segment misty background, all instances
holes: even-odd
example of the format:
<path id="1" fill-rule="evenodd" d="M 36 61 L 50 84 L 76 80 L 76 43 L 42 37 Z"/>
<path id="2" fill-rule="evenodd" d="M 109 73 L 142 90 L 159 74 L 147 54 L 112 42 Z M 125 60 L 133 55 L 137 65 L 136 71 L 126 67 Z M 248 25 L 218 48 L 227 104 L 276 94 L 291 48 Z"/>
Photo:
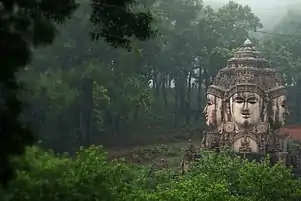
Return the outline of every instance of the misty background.
<path id="1" fill-rule="evenodd" d="M 301 0 L 289 0 L 285 1 L 271 0 L 234 0 L 234 2 L 244 5 L 246 5 L 250 6 L 254 14 L 260 17 L 261 21 L 264 26 L 262 30 L 266 31 L 270 31 L 281 19 L 289 10 L 300 10 L 301 4 Z M 228 0 L 204 0 L 204 3 L 211 6 L 215 8 L 219 8 L 228 3 L 230 1 Z"/>
<path id="2" fill-rule="evenodd" d="M 73 201 L 92 200 L 105 201 L 109 200 L 120 201 L 134 200 L 169 201 L 235 201 L 239 200 L 258 201 L 266 200 L 281 201 L 301 201 L 301 183 L 295 176 L 301 177 L 301 8 L 301 0 L 233 0 L 170 0 L 121 0 L 117 1 L 97 0 L 2 1 L 1 14 L 1 49 L 5 49 L 1 59 L 0 83 L 4 100 L 0 109 L 0 131 L 0 184 L 11 182 L 5 191 L 0 188 L 0 195 L 7 201 L 33 201 L 37 200 L 50 201 L 56 200 Z M 203 133 L 210 130 L 205 121 L 204 109 L 208 103 L 207 90 L 216 76 L 247 38 L 251 40 L 261 54 L 282 77 L 282 83 L 286 88 L 288 100 L 284 103 L 290 113 L 283 127 L 278 130 L 269 122 L 273 135 L 277 133 L 290 135 L 286 151 L 268 147 L 267 151 L 280 152 L 281 161 L 294 168 L 289 170 L 282 165 L 270 167 L 273 163 L 262 159 L 262 154 L 248 155 L 260 163 L 232 159 L 233 154 L 208 155 L 203 152 L 197 167 L 191 169 L 189 174 L 183 174 L 189 161 L 195 157 L 202 143 Z M 77 2 L 81 5 L 77 9 L 73 2 Z"/>

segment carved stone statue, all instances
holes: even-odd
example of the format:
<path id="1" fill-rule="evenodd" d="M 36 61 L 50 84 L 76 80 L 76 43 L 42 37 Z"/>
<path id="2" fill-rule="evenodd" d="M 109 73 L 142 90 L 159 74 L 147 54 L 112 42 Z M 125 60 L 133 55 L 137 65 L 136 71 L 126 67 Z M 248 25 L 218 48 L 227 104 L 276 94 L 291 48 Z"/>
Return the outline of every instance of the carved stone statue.
<path id="1" fill-rule="evenodd" d="M 222 98 L 208 93 L 207 96 L 207 103 L 203 111 L 203 112 L 205 116 L 206 124 L 212 128 L 218 130 L 220 129 L 220 127 L 222 119 L 222 102 L 223 102 Z"/>
<path id="2" fill-rule="evenodd" d="M 279 128 L 285 125 L 285 118 L 290 114 L 286 105 L 287 97 L 285 93 L 283 86 L 277 87 L 276 87 L 270 90 L 269 92 L 269 96 L 271 100 L 271 102 L 272 114 L 270 115 L 273 122 L 274 129 L 275 128 Z"/>
<path id="3" fill-rule="evenodd" d="M 260 52 L 256 50 L 255 46 L 248 38 L 241 48 L 236 52 L 234 57 L 229 59 L 226 67 L 219 70 L 211 85 L 208 87 L 207 94 L 208 101 L 204 111 L 206 123 L 210 128 L 210 132 L 207 132 L 203 141 L 203 146 L 209 149 L 218 145 L 230 144 L 233 151 L 246 153 L 251 152 L 261 153 L 266 151 L 267 147 L 272 150 L 282 151 L 278 147 L 285 147 L 276 144 L 273 139 L 279 139 L 278 135 L 275 135 L 276 130 L 285 125 L 285 118 L 288 114 L 286 103 L 287 98 L 280 74 L 273 69 L 268 61 L 260 56 Z M 277 142 L 282 140 L 276 140 Z"/>
<path id="4" fill-rule="evenodd" d="M 289 113 L 286 104 L 287 98 L 285 88 L 282 84 L 282 80 L 280 74 L 273 69 L 268 61 L 260 56 L 260 52 L 256 50 L 255 46 L 248 38 L 243 45 L 234 55 L 234 57 L 229 59 L 225 68 L 220 69 L 213 81 L 212 85 L 207 88 L 207 103 L 203 112 L 210 131 L 205 132 L 201 144 L 201 149 L 206 149 L 218 151 L 224 148 L 229 148 L 236 152 L 246 155 L 252 153 L 262 156 L 262 154 L 271 153 L 277 155 L 278 159 L 283 161 L 287 154 L 287 137 L 283 134 L 279 133 L 279 129 L 285 124 L 286 117 Z M 181 164 L 183 173 L 188 170 L 188 162 L 194 159 L 196 155 L 193 151 L 187 151 Z"/>

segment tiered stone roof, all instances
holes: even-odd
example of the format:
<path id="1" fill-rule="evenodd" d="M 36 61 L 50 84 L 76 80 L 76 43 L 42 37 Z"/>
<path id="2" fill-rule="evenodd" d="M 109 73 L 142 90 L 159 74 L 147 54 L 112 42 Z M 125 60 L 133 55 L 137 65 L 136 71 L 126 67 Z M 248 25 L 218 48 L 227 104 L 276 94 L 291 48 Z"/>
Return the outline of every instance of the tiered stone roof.
<path id="1" fill-rule="evenodd" d="M 255 46 L 248 38 L 239 50 L 235 52 L 234 57 L 229 59 L 226 67 L 220 69 L 211 86 L 209 86 L 207 93 L 215 95 L 219 97 L 228 97 L 239 91 L 250 91 L 255 92 L 259 94 L 263 97 L 271 93 L 275 96 L 279 94 L 283 93 L 283 89 L 281 75 L 272 68 L 271 67 L 269 62 L 261 56 L 261 52 L 257 51 Z M 277 91 L 277 94 L 274 92 Z"/>

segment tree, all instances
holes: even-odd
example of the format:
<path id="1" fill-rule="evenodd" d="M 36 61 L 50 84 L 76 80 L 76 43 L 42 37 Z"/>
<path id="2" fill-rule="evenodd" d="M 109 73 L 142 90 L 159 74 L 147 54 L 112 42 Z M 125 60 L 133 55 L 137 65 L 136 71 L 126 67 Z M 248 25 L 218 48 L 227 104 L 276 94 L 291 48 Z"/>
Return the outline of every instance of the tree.
<path id="1" fill-rule="evenodd" d="M 290 110 L 291 115 L 287 122 L 290 124 L 300 124 L 301 110 L 300 104 L 299 104 L 301 96 L 300 86 L 301 82 L 301 58 L 299 53 L 301 49 L 301 38 L 295 34 L 301 31 L 301 24 L 300 15 L 298 11 L 291 10 L 287 13 L 275 28 L 274 27 L 273 33 L 277 33 L 274 35 L 268 35 L 262 38 L 260 45 L 261 46 L 261 50 L 264 54 L 266 58 L 270 60 L 273 67 L 277 69 L 281 73 L 284 80 L 284 84 L 288 87 L 288 107 Z"/>
<path id="2" fill-rule="evenodd" d="M 295 178 L 291 171 L 279 163 L 273 167 L 266 159 L 259 163 L 255 162 L 250 162 L 244 159 L 232 156 L 228 153 L 224 152 L 220 154 L 208 153 L 202 153 L 202 157 L 187 174 L 180 176 L 174 172 L 166 169 L 160 170 L 154 170 L 142 166 L 126 164 L 123 160 L 111 161 L 107 161 L 107 156 L 100 147 L 91 147 L 87 149 L 82 149 L 72 158 L 62 155 L 56 155 L 51 152 L 44 152 L 36 146 L 27 150 L 26 155 L 13 162 L 19 164 L 16 179 L 12 181 L 10 186 L 0 192 L 3 198 L 8 201 L 16 201 L 21 199 L 25 201 L 45 200 L 46 201 L 56 199 L 77 201 L 78 200 L 111 200 L 122 201 L 133 200 L 166 201 L 192 201 L 196 200 L 203 201 L 267 201 L 271 200 L 276 201 L 298 201 L 301 197 L 300 187 L 301 183 L 299 178 Z M 35 171 L 27 170 L 30 168 Z"/>
<path id="3" fill-rule="evenodd" d="M 23 117 L 30 121 L 45 146 L 60 152 L 76 150 L 79 145 L 85 145 L 93 143 L 101 143 L 106 145 L 131 143 L 139 141 L 149 142 L 161 135 L 161 131 L 168 133 L 173 137 L 173 132 L 180 134 L 183 130 L 199 128 L 203 126 L 202 116 L 206 87 L 219 69 L 225 65 L 227 59 L 231 56 L 233 47 L 239 47 L 247 37 L 249 32 L 254 26 L 261 27 L 257 17 L 253 15 L 250 9 L 231 2 L 218 10 L 203 6 L 201 1 L 176 1 L 169 2 L 159 1 L 147 2 L 154 18 L 153 29 L 157 29 L 160 34 L 148 41 L 133 40 L 133 47 L 129 53 L 123 49 L 113 49 L 101 40 L 96 43 L 90 41 L 87 31 L 91 26 L 89 19 L 90 8 L 88 2 L 83 2 L 66 25 L 58 27 L 60 34 L 50 48 L 41 48 L 36 51 L 34 59 L 23 72 L 18 73 L 30 89 L 25 101 L 31 103 Z M 136 6 L 140 9 L 146 5 L 142 3 Z"/>
<path id="4" fill-rule="evenodd" d="M 20 90 L 20 86 L 15 77 L 15 73 L 29 63 L 31 59 L 31 49 L 39 46 L 51 44 L 56 34 L 56 24 L 65 22 L 72 14 L 78 5 L 74 0 L 54 1 L 49 0 L 37 1 L 1 1 L 1 45 L 2 53 L 0 57 L 3 67 L 1 72 L 0 80 L 3 99 L 2 103 L 1 116 L 0 163 L 1 164 L 0 181 L 6 183 L 12 175 L 12 169 L 9 162 L 9 156 L 13 154 L 23 154 L 25 145 L 29 145 L 34 142 L 34 138 L 32 134 L 19 120 L 19 115 L 22 109 L 22 103 L 18 100 L 17 96 Z M 133 4 L 132 0 L 113 2 L 94 0 L 92 2 L 92 13 L 90 19 L 94 26 L 91 35 L 92 39 L 96 40 L 103 36 L 110 45 L 130 47 L 130 40 L 126 38 L 134 36 L 141 40 L 149 38 L 154 32 L 149 28 L 153 17 L 148 13 L 134 13 L 127 8 L 129 4 Z"/>

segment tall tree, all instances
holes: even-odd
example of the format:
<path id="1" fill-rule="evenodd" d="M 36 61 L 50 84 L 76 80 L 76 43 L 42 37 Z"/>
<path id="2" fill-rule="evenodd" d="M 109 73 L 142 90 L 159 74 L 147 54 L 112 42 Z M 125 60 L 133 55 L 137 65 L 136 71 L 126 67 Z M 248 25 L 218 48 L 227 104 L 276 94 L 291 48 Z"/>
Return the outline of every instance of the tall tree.
<path id="1" fill-rule="evenodd" d="M 274 68 L 281 72 L 284 80 L 284 84 L 288 87 L 289 91 L 288 102 L 291 114 L 288 120 L 288 124 L 300 124 L 301 114 L 300 100 L 301 96 L 301 92 L 300 88 L 301 84 L 301 59 L 300 55 L 301 47 L 301 37 L 295 34 L 301 32 L 301 16 L 299 11 L 295 10 L 292 10 L 287 13 L 279 23 L 275 27 L 273 31 L 274 34 L 265 36 L 261 41 L 261 51 L 265 54 L 266 58 L 270 60 Z"/>
<path id="2" fill-rule="evenodd" d="M 40 1 L 34 0 L 29 1 L 17 0 L 1 0 L 0 22 L 1 24 L 1 53 L 0 58 L 2 67 L 0 72 L 1 94 L 2 96 L 0 116 L 1 123 L 0 124 L 1 131 L 0 138 L 0 181 L 5 184 L 11 178 L 13 171 L 10 161 L 9 156 L 15 154 L 23 154 L 25 145 L 31 145 L 34 141 L 33 134 L 19 121 L 19 115 L 22 110 L 22 103 L 18 100 L 18 96 L 21 86 L 16 80 L 15 73 L 24 67 L 30 62 L 32 54 L 32 49 L 39 46 L 51 44 L 56 34 L 56 24 L 65 22 L 72 14 L 78 5 L 74 0 L 44 0 Z M 95 0 L 91 0 L 92 10 L 90 19 L 93 24 L 93 30 L 91 30 L 91 36 L 94 41 L 102 37 L 108 42 L 115 47 L 119 46 L 130 47 L 131 42 L 128 38 L 134 36 L 141 40 L 148 39 L 154 32 L 150 29 L 150 24 L 152 20 L 150 13 L 134 13 L 127 7 L 134 2 L 133 0 L 113 1 Z"/>

